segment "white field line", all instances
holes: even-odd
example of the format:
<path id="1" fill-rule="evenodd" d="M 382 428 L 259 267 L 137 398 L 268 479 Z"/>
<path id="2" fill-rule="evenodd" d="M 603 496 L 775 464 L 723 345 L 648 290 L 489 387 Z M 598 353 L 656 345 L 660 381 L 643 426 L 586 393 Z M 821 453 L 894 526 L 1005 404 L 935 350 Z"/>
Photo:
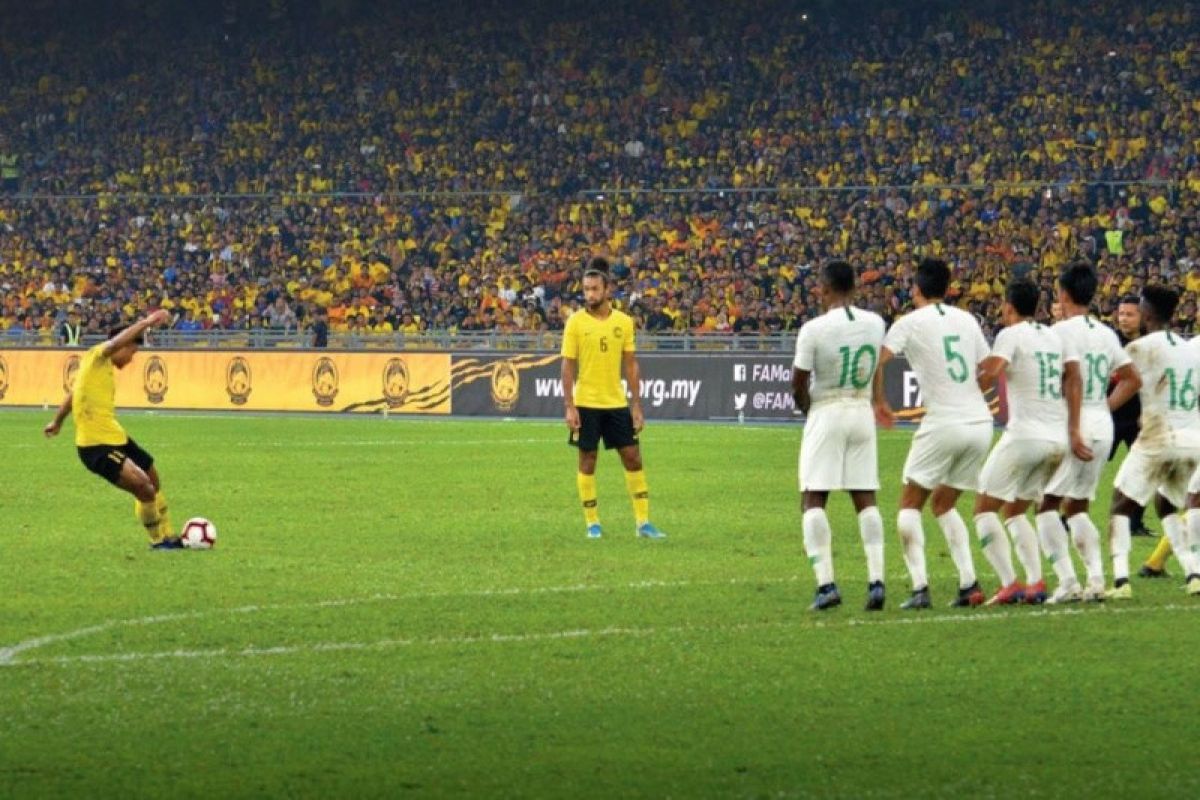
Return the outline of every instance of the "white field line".
<path id="1" fill-rule="evenodd" d="M 0 667 L 118 663 L 155 660 L 228 659 L 342 652 L 382 651 L 413 647 L 462 646 L 608 638 L 642 638 L 673 634 L 704 633 L 732 634 L 771 629 L 849 629 L 920 624 L 964 624 L 991 621 L 1032 620 L 1085 615 L 1118 615 L 1193 612 L 1200 610 L 1200 604 L 1179 605 L 1170 604 L 1165 606 L 1113 608 L 1073 608 L 1003 611 L 992 613 L 921 615 L 873 620 L 854 619 L 843 621 L 803 619 L 722 626 L 684 625 L 656 627 L 615 627 L 507 634 L 502 633 L 421 639 L 385 639 L 369 642 L 347 641 L 265 647 L 221 648 L 77 655 L 28 659 L 16 662 L 0 662 Z"/>
<path id="2" fill-rule="evenodd" d="M 110 620 L 65 632 L 34 637 L 0 649 L 0 667 L 14 664 L 17 656 L 46 646 L 92 636 L 121 627 L 140 627 L 216 616 L 250 614 L 281 610 L 297 610 L 431 599 L 513 596 L 655 589 L 672 589 L 699 586 L 734 586 L 746 584 L 786 584 L 801 581 L 799 575 L 780 578 L 737 578 L 720 581 L 668 581 L 648 580 L 615 585 L 585 584 L 525 588 L 519 587 L 399 594 L 378 594 L 360 597 L 296 603 L 249 605 L 229 608 L 156 615 L 120 620 Z"/>

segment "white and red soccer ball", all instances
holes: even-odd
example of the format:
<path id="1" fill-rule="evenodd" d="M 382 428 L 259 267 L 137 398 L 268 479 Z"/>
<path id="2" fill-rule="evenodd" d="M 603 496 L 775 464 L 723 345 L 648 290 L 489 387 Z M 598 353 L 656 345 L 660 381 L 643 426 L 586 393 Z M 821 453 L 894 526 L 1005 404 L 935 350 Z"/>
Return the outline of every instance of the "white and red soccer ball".
<path id="1" fill-rule="evenodd" d="M 211 521 L 202 517 L 193 517 L 185 522 L 181 531 L 180 538 L 184 547 L 191 549 L 210 549 L 215 546 L 217 538 L 217 529 Z"/>

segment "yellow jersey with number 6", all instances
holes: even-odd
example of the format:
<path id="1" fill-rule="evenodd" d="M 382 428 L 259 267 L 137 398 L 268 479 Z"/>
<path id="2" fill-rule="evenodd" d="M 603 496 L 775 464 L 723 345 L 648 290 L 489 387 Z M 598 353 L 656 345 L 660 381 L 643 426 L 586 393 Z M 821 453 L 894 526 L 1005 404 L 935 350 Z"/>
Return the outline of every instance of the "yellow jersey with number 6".
<path id="1" fill-rule="evenodd" d="M 75 440 L 77 446 L 82 447 L 101 445 L 124 445 L 129 438 L 115 417 L 115 368 L 112 362 L 104 353 L 105 344 L 101 344 L 90 349 L 83 358 L 77 373 L 73 390 L 72 411 L 76 431 Z"/>
<path id="2" fill-rule="evenodd" d="M 635 334 L 633 320 L 623 312 L 613 309 L 607 317 L 599 320 L 585 310 L 578 311 L 568 319 L 564 332 L 561 356 L 577 360 L 577 377 L 574 400 L 578 407 L 603 409 L 622 408 L 628 405 L 621 379 L 623 354 L 635 352 Z"/>

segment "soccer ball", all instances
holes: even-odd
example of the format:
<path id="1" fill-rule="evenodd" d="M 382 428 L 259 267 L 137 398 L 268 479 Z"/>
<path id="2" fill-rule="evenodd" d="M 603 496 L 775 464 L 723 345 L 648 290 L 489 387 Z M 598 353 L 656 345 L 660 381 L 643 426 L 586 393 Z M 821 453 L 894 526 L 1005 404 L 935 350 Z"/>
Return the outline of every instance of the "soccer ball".
<path id="1" fill-rule="evenodd" d="M 217 538 L 217 529 L 211 521 L 201 517 L 194 517 L 184 523 L 180 536 L 181 542 L 186 548 L 195 549 L 210 549 L 215 546 Z"/>

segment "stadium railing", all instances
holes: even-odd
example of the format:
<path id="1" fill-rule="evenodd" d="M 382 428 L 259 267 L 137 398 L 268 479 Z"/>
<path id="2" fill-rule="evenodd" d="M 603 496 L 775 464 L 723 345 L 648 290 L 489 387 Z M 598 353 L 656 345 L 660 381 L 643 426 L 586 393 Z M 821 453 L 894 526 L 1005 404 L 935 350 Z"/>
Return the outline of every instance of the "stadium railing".
<path id="1" fill-rule="evenodd" d="M 330 333 L 328 348 L 314 348 L 312 333 L 269 329 L 254 330 L 154 331 L 148 335 L 148 347 L 167 349 L 314 349 L 424 351 L 492 350 L 501 351 L 511 350 L 557 352 L 561 344 L 561 332 L 508 333 L 491 331 L 473 332 L 432 331 L 418 334 L 392 333 Z M 770 334 L 690 334 L 658 335 L 642 333 L 638 337 L 638 349 L 671 352 L 789 352 L 794 348 L 795 332 Z M 9 331 L 0 335 L 0 348 L 65 347 L 42 331 Z M 79 347 L 84 348 L 103 341 L 103 336 L 84 336 Z"/>

